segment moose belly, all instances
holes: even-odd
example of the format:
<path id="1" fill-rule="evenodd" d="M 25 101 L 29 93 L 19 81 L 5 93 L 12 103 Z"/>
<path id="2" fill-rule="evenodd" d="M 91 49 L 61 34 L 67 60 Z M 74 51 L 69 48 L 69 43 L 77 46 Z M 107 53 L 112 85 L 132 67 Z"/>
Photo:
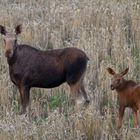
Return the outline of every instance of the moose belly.
<path id="1" fill-rule="evenodd" d="M 52 73 L 41 73 L 32 77 L 28 76 L 30 77 L 26 78 L 26 82 L 29 86 L 30 84 L 30 87 L 34 87 L 45 88 L 51 88 L 56 87 L 60 85 L 66 81 L 65 75 L 64 74 Z"/>
<path id="2" fill-rule="evenodd" d="M 53 67 L 45 68 L 36 67 L 31 69 L 26 68 L 21 70 L 15 68 L 14 70 L 12 69 L 10 69 L 10 76 L 13 83 L 18 86 L 19 85 L 23 84 L 28 86 L 31 87 L 47 88 L 51 88 L 56 87 L 60 85 L 66 81 L 66 77 L 64 71 L 61 71 L 55 67 L 51 68 Z"/>
<path id="3" fill-rule="evenodd" d="M 58 86 L 65 82 L 65 80 L 63 79 L 50 79 L 52 80 L 44 79 L 40 79 L 40 80 L 33 83 L 32 83 L 31 87 L 45 88 L 53 88 Z"/>

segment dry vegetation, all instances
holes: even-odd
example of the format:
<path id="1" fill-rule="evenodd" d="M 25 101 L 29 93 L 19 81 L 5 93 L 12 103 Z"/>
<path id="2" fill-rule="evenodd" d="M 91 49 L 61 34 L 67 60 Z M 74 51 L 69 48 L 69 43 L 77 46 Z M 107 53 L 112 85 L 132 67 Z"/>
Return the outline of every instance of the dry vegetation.
<path id="1" fill-rule="evenodd" d="M 74 46 L 80 48 L 86 52 L 90 59 L 85 80 L 86 89 L 91 98 L 91 102 L 89 106 L 75 112 L 69 102 L 69 89 L 65 83 L 61 87 L 53 89 L 32 89 L 31 96 L 31 112 L 25 115 L 18 115 L 20 105 L 19 100 L 19 94 L 16 88 L 9 79 L 8 68 L 4 52 L 2 37 L 0 37 L 0 140 L 140 140 L 140 129 L 133 129 L 133 120 L 129 109 L 125 112 L 124 125 L 120 131 L 116 130 L 117 104 L 117 95 L 109 89 L 110 81 L 110 77 L 105 68 L 109 66 L 119 71 L 129 66 L 130 70 L 126 78 L 130 78 L 140 82 L 140 10 L 140 0 L 84 0 L 14 0 L 0 0 L 0 24 L 6 26 L 10 32 L 16 24 L 23 23 L 23 32 L 19 38 L 19 42 L 28 44 L 44 50 L 48 49 Z"/>

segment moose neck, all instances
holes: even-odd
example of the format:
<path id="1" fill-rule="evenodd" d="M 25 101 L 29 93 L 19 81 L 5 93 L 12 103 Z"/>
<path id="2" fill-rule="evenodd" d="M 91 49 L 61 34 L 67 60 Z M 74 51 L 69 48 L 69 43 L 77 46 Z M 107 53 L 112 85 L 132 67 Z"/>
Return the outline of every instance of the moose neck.
<path id="1" fill-rule="evenodd" d="M 122 86 L 117 87 L 116 90 L 118 92 L 120 92 L 126 90 L 130 87 L 132 87 L 136 85 L 137 85 L 137 83 L 131 80 L 129 80 L 123 79 L 123 81 L 121 85 Z"/>
<path id="2" fill-rule="evenodd" d="M 15 62 L 15 51 L 17 47 L 17 43 L 15 43 L 12 47 L 12 51 L 11 49 L 8 53 L 8 51 L 4 54 L 6 55 L 8 64 L 11 65 Z"/>

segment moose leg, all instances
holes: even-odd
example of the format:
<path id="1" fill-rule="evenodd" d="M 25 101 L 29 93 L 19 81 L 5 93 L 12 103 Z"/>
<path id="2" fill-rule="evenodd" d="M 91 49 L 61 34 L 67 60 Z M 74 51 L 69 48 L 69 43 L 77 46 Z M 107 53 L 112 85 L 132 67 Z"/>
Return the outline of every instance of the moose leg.
<path id="1" fill-rule="evenodd" d="M 78 82 L 75 84 L 70 85 L 71 95 L 72 101 L 75 105 L 75 101 L 78 100 L 76 99 L 80 97 L 80 89 L 79 82 Z"/>
<path id="2" fill-rule="evenodd" d="M 75 100 L 77 105 L 83 104 L 84 101 L 84 104 L 86 100 L 86 102 L 90 102 L 89 101 L 87 94 L 85 90 L 83 81 L 85 74 L 85 72 L 81 72 L 83 73 L 79 73 L 81 74 L 77 76 L 78 75 L 71 75 L 73 76 L 69 75 L 68 74 L 67 81 L 68 85 L 70 86 L 72 98 Z"/>
<path id="3" fill-rule="evenodd" d="M 30 91 L 29 87 L 23 86 L 23 85 L 19 87 L 20 96 L 21 100 L 22 109 L 21 113 L 25 113 L 26 112 L 26 108 L 29 103 L 29 98 L 30 96 L 29 89 Z"/>
<path id="4" fill-rule="evenodd" d="M 89 104 L 90 100 L 85 90 L 84 84 L 82 79 L 81 84 L 81 90 L 84 98 L 87 104 L 88 102 Z"/>
<path id="5" fill-rule="evenodd" d="M 122 124 L 123 117 L 124 113 L 125 107 L 121 107 L 120 105 L 119 111 L 118 122 L 118 126 L 117 126 L 119 130 L 121 128 Z"/>
<path id="6" fill-rule="evenodd" d="M 133 109 L 134 121 L 134 126 L 136 129 L 138 125 L 138 121 L 137 110 L 135 109 Z"/>

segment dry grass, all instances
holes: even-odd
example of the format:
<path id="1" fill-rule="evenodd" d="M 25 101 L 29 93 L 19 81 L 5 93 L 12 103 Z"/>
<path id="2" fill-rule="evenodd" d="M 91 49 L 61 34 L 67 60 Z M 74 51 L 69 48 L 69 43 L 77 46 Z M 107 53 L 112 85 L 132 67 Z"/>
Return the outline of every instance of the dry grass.
<path id="1" fill-rule="evenodd" d="M 9 79 L 8 66 L 5 58 L 2 38 L 0 38 L 0 140 L 72 140 L 138 140 L 140 137 L 140 129 L 133 129 L 133 121 L 130 110 L 126 111 L 123 128 L 119 131 L 116 129 L 117 105 L 117 95 L 109 89 L 110 81 L 110 77 L 106 70 L 107 66 L 113 67 L 117 72 L 129 66 L 130 70 L 127 77 L 136 80 L 140 82 L 140 46 L 140 2 L 137 0 L 127 0 L 123 1 L 119 0 L 108 0 L 104 1 L 100 0 L 51 0 L 1 0 L 0 5 L 0 24 L 5 25 L 10 32 L 18 23 L 23 23 L 23 32 L 19 38 L 19 42 L 26 43 L 41 49 L 66 47 L 70 47 L 72 46 L 80 48 L 86 52 L 90 59 L 85 80 L 86 89 L 91 98 L 91 102 L 89 106 L 78 111 L 79 112 L 74 112 L 72 106 L 69 105 L 69 89 L 65 84 L 58 88 L 49 90 L 45 89 L 33 89 L 31 95 L 31 113 L 26 115 L 18 115 L 19 109 L 19 95 L 16 88 Z"/>

